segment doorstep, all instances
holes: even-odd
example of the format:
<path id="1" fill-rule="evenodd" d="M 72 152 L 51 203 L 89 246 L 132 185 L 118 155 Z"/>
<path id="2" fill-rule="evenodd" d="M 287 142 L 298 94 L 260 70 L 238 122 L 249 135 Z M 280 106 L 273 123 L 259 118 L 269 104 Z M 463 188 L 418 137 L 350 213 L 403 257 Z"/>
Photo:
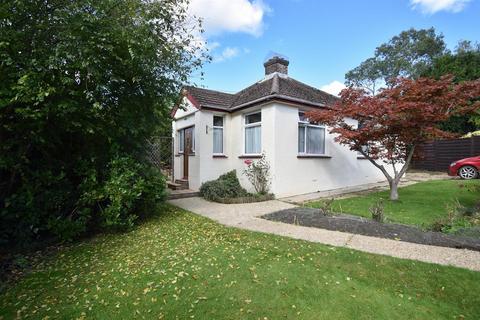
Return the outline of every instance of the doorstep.
<path id="1" fill-rule="evenodd" d="M 188 189 L 183 189 L 181 190 L 169 190 L 167 197 L 168 200 L 179 199 L 186 198 L 197 197 L 199 196 L 199 192 L 194 190 Z"/>

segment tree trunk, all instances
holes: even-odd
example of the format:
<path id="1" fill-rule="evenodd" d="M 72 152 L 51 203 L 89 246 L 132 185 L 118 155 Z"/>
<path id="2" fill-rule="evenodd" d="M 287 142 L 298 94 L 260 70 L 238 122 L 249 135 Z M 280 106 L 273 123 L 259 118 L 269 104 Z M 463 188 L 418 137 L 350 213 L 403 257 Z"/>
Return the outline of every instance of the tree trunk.
<path id="1" fill-rule="evenodd" d="M 390 200 L 394 201 L 398 200 L 399 197 L 398 192 L 398 182 L 394 180 L 389 183 L 390 185 Z"/>

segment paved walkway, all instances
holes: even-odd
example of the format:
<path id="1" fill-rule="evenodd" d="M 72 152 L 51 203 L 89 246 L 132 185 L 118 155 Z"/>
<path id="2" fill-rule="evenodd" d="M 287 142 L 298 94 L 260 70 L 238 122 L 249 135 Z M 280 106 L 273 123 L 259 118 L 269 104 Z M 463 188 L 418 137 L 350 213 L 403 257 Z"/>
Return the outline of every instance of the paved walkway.
<path id="1" fill-rule="evenodd" d="M 292 204 L 277 200 L 256 203 L 240 204 L 222 204 L 210 202 L 198 197 L 182 199 L 170 200 L 169 203 L 184 209 L 212 219 L 224 225 L 255 231 L 274 234 L 330 245 L 350 248 L 366 252 L 445 265 L 450 265 L 480 271 L 480 252 L 462 249 L 457 249 L 424 245 L 347 233 L 322 229 L 298 226 L 261 219 L 259 216 L 295 206 Z"/>

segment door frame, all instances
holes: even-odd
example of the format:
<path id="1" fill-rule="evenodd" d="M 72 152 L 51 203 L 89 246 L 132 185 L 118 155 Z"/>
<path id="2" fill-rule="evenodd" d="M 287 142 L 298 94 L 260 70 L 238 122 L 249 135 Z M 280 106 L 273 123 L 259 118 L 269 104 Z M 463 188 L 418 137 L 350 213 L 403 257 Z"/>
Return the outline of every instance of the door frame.
<path id="1" fill-rule="evenodd" d="M 184 148 L 183 153 L 183 178 L 184 180 L 188 180 L 189 174 L 189 158 L 192 153 L 193 155 L 194 149 L 193 150 L 194 144 L 194 125 L 180 129 L 181 130 L 183 130 L 183 140 L 184 138 L 183 144 Z"/>

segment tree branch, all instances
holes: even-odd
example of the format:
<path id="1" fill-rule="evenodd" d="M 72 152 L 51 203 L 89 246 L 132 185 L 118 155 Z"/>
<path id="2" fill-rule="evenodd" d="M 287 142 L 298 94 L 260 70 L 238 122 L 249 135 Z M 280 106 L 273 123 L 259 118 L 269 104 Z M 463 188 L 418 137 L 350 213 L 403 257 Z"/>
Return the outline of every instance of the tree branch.
<path id="1" fill-rule="evenodd" d="M 398 181 L 404 175 L 408 168 L 410 163 L 413 156 L 416 145 L 413 145 L 409 151 L 408 155 L 404 165 L 400 171 L 398 177 Z"/>
<path id="2" fill-rule="evenodd" d="M 370 161 L 373 165 L 379 169 L 380 169 L 390 183 L 393 180 L 389 173 L 386 170 L 383 165 L 380 165 L 372 158 L 360 148 L 359 151 L 364 157 Z"/>

